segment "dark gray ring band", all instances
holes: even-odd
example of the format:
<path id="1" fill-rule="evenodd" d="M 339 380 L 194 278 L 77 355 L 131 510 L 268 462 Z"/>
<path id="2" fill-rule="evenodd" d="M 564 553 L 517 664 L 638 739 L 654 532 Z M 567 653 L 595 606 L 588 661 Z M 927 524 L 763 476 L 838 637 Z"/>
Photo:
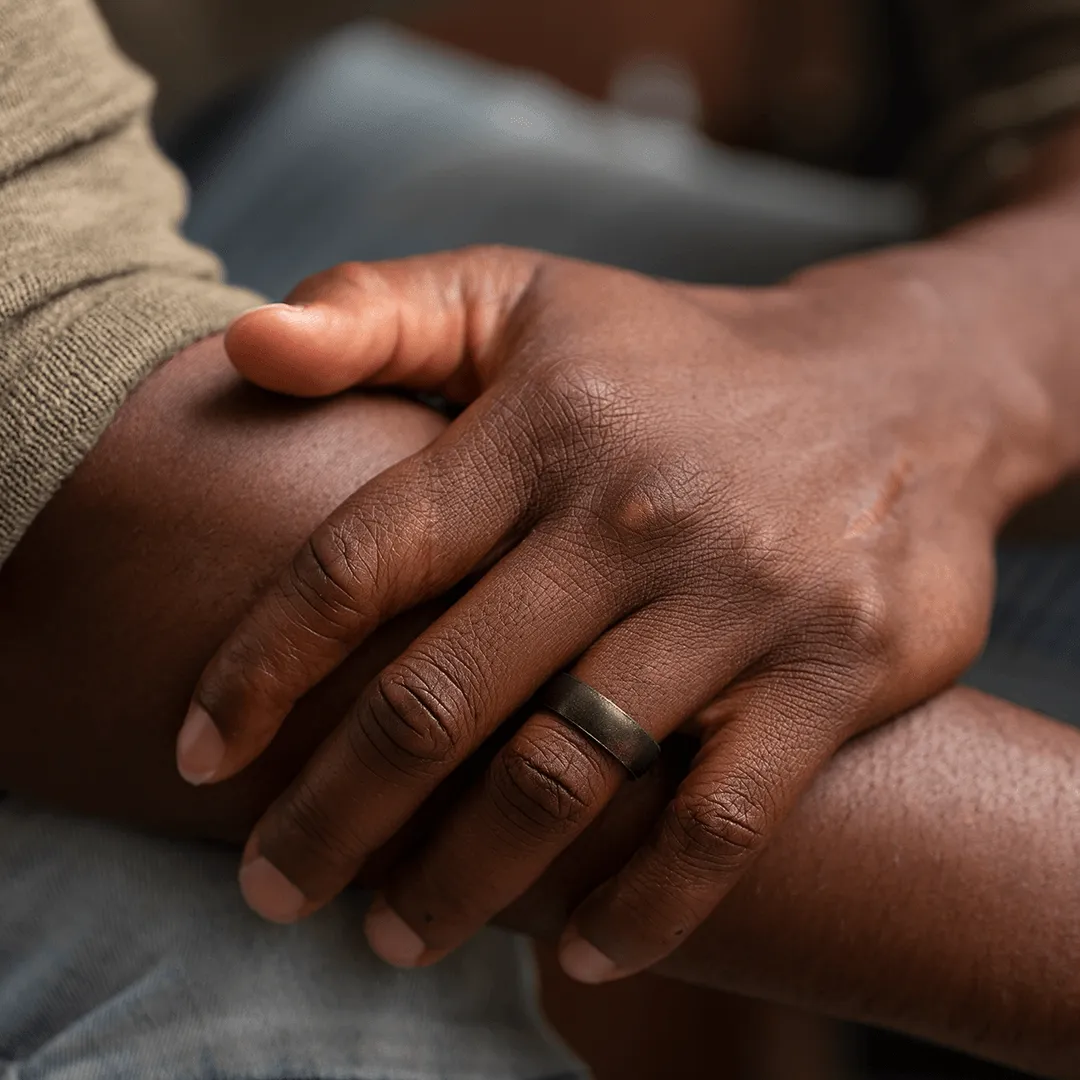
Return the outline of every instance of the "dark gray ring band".
<path id="1" fill-rule="evenodd" d="M 562 673 L 549 680 L 537 694 L 537 702 L 576 728 L 619 761 L 636 780 L 644 775 L 660 756 L 660 748 L 657 742 L 620 707 L 587 684 L 566 673 Z"/>

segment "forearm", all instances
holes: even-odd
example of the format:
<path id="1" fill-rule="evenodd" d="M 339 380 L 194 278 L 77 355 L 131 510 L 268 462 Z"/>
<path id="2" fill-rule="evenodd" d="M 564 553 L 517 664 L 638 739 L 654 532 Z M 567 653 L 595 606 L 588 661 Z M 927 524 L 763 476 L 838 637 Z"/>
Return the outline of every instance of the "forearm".
<path id="1" fill-rule="evenodd" d="M 133 394 L 93 451 L 36 520 L 0 573 L 0 788 L 30 793 L 60 806 L 138 821 L 183 833 L 240 840 L 269 800 L 280 791 L 361 687 L 408 635 L 403 626 L 391 627 L 304 702 L 268 756 L 231 783 L 197 791 L 182 781 L 175 770 L 174 741 L 199 671 L 257 591 L 329 512 L 364 480 L 420 448 L 444 426 L 433 412 L 400 400 L 349 395 L 315 405 L 274 397 L 243 384 L 232 370 L 218 337 L 201 343 L 163 366 Z"/>
<path id="2" fill-rule="evenodd" d="M 46 509 L 0 575 L 0 677 L 5 705 L 0 737 L 0 784 L 83 811 L 115 815 L 184 833 L 237 840 L 342 714 L 349 699 L 429 616 L 385 629 L 298 709 L 266 758 L 228 784 L 195 790 L 175 773 L 172 744 L 200 666 L 260 587 L 330 509 L 365 479 L 424 445 L 444 424 L 436 415 L 392 398 L 351 395 L 318 404 L 291 402 L 239 385 L 215 339 L 167 365 L 133 396 L 90 458 Z M 1071 823 L 1080 811 L 1080 735 L 977 695 L 957 692 L 845 750 L 744 884 L 671 963 L 674 975 L 872 1020 L 1067 1075 L 1068 1054 L 1078 1055 L 1080 950 L 1072 914 L 1080 900 L 1077 841 Z M 665 793 L 660 778 L 628 786 L 604 820 L 511 915 L 516 925 L 540 936 L 556 935 L 573 901 L 615 867 L 648 829 Z"/>
<path id="3" fill-rule="evenodd" d="M 1080 1077 L 1080 934 L 1072 915 L 1080 899 L 1080 839 L 1072 825 L 1080 811 L 1080 736 L 1071 730 L 975 692 L 956 690 L 850 746 L 839 755 L 744 881 L 705 925 L 660 970 L 676 978 L 906 1031 L 1050 1076 Z M 665 794 L 660 784 L 648 789 L 643 784 L 625 791 L 622 804 L 509 915 L 515 925 L 553 939 L 577 901 L 633 848 Z"/>
<path id="4" fill-rule="evenodd" d="M 869 349 L 882 350 L 875 334 L 899 335 L 910 353 L 949 357 L 928 372 L 926 391 L 931 397 L 956 399 L 956 424 L 986 428 L 986 466 L 995 495 L 990 511 L 999 521 L 1080 466 L 1080 306 L 1075 302 L 1080 289 L 1080 123 L 1048 140 L 999 209 L 925 241 L 823 265 L 798 275 L 793 283 L 796 291 L 840 288 L 841 295 L 850 295 L 853 321 L 867 311 L 865 340 Z"/>

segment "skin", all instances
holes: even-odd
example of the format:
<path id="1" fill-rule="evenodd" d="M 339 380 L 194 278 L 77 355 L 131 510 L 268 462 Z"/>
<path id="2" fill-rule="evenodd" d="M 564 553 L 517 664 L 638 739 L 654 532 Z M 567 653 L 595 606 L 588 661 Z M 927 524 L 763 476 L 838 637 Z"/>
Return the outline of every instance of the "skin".
<path id="1" fill-rule="evenodd" d="M 1080 214 L 1076 135 L 1054 144 L 1010 207 L 933 241 L 822 266 L 770 290 L 691 288 L 529 252 L 483 249 L 371 266 L 351 264 L 308 279 L 290 300 L 244 317 L 228 333 L 229 355 L 247 377 L 277 390 L 318 396 L 355 385 L 402 386 L 442 393 L 470 406 L 430 447 L 361 488 L 325 521 L 227 639 L 201 676 L 177 747 L 180 769 L 193 783 L 219 782 L 257 758 L 299 699 L 387 619 L 470 578 L 471 588 L 364 690 L 291 788 L 258 823 L 244 853 L 241 880 L 247 901 L 267 918 L 291 922 L 326 904 L 415 813 L 428 797 L 555 673 L 566 668 L 626 709 L 657 741 L 690 723 L 701 741 L 692 769 L 633 858 L 575 911 L 560 946 L 563 968 L 582 981 L 602 982 L 656 965 L 705 920 L 766 847 L 814 778 L 843 744 L 948 686 L 982 647 L 992 592 L 992 547 L 1002 524 L 1020 505 L 1080 465 L 1077 287 Z M 390 962 L 409 967 L 437 962 L 528 889 L 610 803 L 627 779 L 617 761 L 548 712 L 534 711 L 497 754 L 469 795 L 388 883 L 366 922 L 371 947 Z"/>
<path id="2" fill-rule="evenodd" d="M 18 703 L 3 725 L 0 790 L 26 791 L 72 809 L 137 819 L 155 827 L 236 840 L 327 732 L 327 721 L 408 638 L 408 628 L 390 628 L 371 643 L 373 649 L 304 701 L 268 758 L 219 790 L 196 792 L 175 775 L 171 743 L 187 702 L 184 680 L 193 678 L 258 589 L 268 581 L 304 535 L 346 492 L 433 438 L 446 424 L 432 412 L 392 398 L 352 395 L 314 407 L 274 397 L 242 384 L 227 365 L 219 337 L 173 359 L 134 394 L 81 468 L 46 508 L 0 572 L 0 649 L 5 700 Z M 57 755 L 55 739 L 35 717 L 54 717 L 62 727 L 65 753 Z M 73 527 L 82 535 L 78 558 L 68 558 Z"/>
<path id="3" fill-rule="evenodd" d="M 172 745 L 192 678 L 245 607 L 319 521 L 360 482 L 423 446 L 446 426 L 438 416 L 394 398 L 351 395 L 320 403 L 289 402 L 240 385 L 215 339 L 173 360 L 134 395 L 88 460 L 41 515 L 0 574 L 0 679 L 6 705 L 0 735 L 0 785 L 81 811 L 113 815 L 181 834 L 239 840 L 338 719 L 346 702 L 437 613 L 428 611 L 380 630 L 294 712 L 267 754 L 229 783 L 195 790 L 173 770 Z M 1080 842 L 1072 825 L 1080 812 L 1080 733 L 970 691 L 952 691 L 890 725 L 853 742 L 826 767 L 770 845 L 727 899 L 659 970 L 676 978 L 905 1030 L 1049 1076 L 1080 1077 L 1080 939 L 1073 914 L 1080 903 Z M 635 852 L 685 772 L 694 742 L 676 738 L 667 747 L 662 768 L 621 792 L 600 818 L 503 917 L 503 922 L 546 940 L 556 940 L 577 903 Z M 422 837 L 404 838 L 405 851 L 383 853 L 365 868 L 369 883 L 379 881 Z"/>

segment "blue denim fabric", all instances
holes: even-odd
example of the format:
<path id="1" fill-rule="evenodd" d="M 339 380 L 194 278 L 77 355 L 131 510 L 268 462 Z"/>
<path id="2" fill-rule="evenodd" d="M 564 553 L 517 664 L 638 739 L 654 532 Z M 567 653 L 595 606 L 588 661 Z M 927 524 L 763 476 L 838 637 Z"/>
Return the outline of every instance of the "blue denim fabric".
<path id="1" fill-rule="evenodd" d="M 463 57 L 379 24 L 358 24 L 312 50 L 259 92 L 209 148 L 186 156 L 195 197 L 187 232 L 222 255 L 233 279 L 279 299 L 301 277 L 347 259 L 383 259 L 485 242 L 531 247 L 679 279 L 748 284 L 772 282 L 815 261 L 911 236 L 919 221 L 918 203 L 898 186 L 857 181 L 759 155 L 724 150 L 679 124 L 640 119 L 590 103 L 541 79 Z"/>
<path id="2" fill-rule="evenodd" d="M 911 235 L 918 215 L 910 196 L 892 187 L 867 185 L 709 146 L 686 130 L 612 114 L 539 81 L 460 58 L 379 26 L 359 26 L 330 40 L 293 65 L 215 132 L 202 131 L 200 154 L 186 161 L 195 187 L 189 234 L 221 253 L 233 279 L 279 297 L 301 276 L 347 258 L 383 258 L 486 240 L 522 244 L 683 278 L 743 283 L 773 280 L 809 262 Z M 584 1075 L 538 1017 L 532 962 L 526 944 L 492 930 L 433 970 L 397 973 L 372 957 L 359 930 L 366 897 L 352 894 L 303 925 L 285 929 L 262 924 L 243 907 L 235 886 L 235 854 L 49 813 L 16 799 L 0 804 L 0 1080 L 533 1080 Z M 1074 647 L 1080 602 L 1080 552 L 1006 556 L 996 640 L 972 679 L 1024 702 L 1080 713 L 1080 660 Z"/>
<path id="3" fill-rule="evenodd" d="M 1024 706 L 1080 728 L 1080 548 L 1076 545 L 1043 545 L 1004 549 L 998 552 L 998 585 L 991 637 L 983 655 L 965 677 L 964 683 Z"/>
<path id="4" fill-rule="evenodd" d="M 182 843 L 54 814 L 9 798 L 0 807 L 0 1080 L 501 1080 L 580 1076 L 570 1055 L 546 1032 L 538 1013 L 528 943 L 492 930 L 435 969 L 405 973 L 388 967 L 368 951 L 360 928 L 367 897 L 353 894 L 299 926 L 284 928 L 265 923 L 246 910 L 236 889 L 236 853 L 208 845 Z"/>

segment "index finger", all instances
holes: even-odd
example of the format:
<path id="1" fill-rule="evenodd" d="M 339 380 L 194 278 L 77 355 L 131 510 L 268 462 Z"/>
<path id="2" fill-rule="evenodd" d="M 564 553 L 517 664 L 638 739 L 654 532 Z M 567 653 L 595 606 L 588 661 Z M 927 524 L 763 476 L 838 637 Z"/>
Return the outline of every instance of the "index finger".
<path id="1" fill-rule="evenodd" d="M 198 683 L 177 742 L 177 769 L 193 785 L 225 780 L 258 756 L 267 746 L 298 699 L 335 669 L 378 625 L 406 609 L 441 594 L 461 580 L 513 534 L 527 507 L 510 447 L 495 456 L 500 468 L 479 471 L 467 464 L 476 458 L 476 441 L 485 426 L 477 420 L 461 435 L 452 429 L 432 447 L 374 479 L 334 512 L 309 538 L 280 577 L 271 584 L 209 662 Z"/>

